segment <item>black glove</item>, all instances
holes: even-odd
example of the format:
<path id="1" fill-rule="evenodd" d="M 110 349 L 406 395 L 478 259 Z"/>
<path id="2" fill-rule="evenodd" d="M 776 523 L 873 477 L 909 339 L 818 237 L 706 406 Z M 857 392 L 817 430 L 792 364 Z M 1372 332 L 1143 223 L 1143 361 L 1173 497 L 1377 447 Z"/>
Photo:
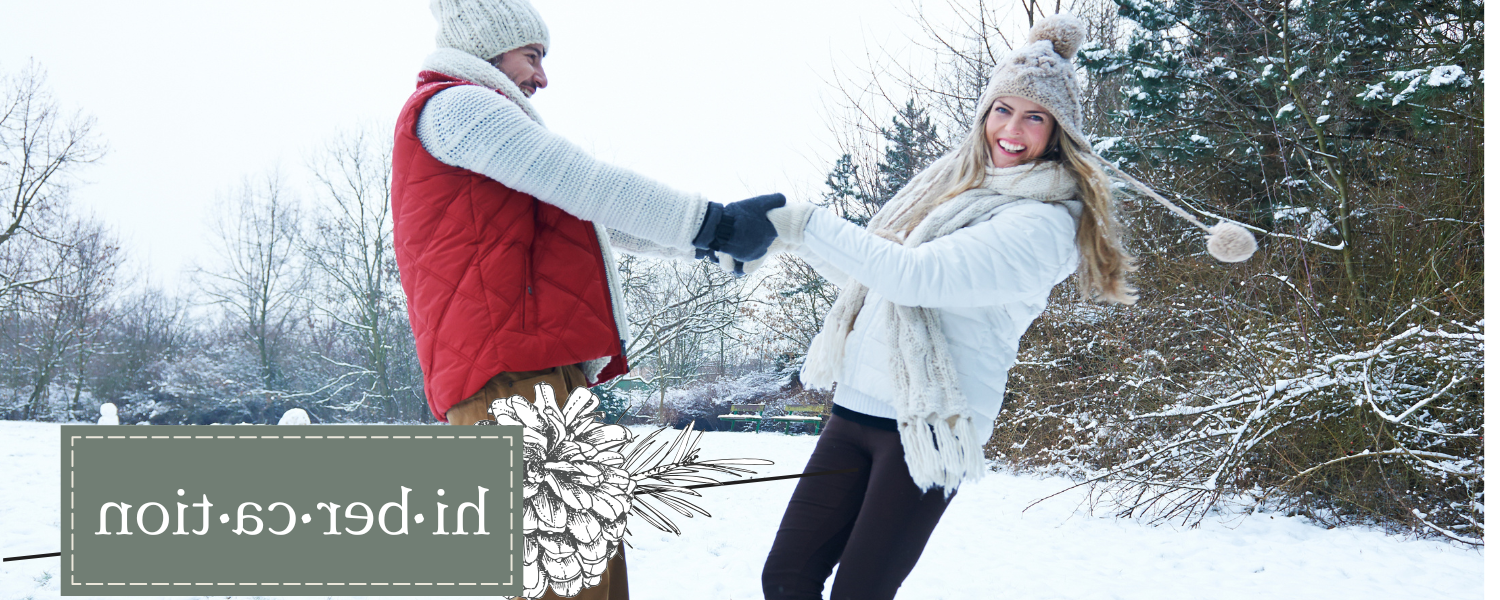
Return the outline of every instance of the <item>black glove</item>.
<path id="1" fill-rule="evenodd" d="M 710 202 L 702 226 L 693 241 L 694 247 L 703 250 L 727 253 L 738 261 L 749 262 L 760 258 L 766 254 L 767 249 L 776 236 L 776 230 L 766 216 L 766 211 L 785 206 L 785 196 L 775 193 L 739 201 L 726 205 Z"/>

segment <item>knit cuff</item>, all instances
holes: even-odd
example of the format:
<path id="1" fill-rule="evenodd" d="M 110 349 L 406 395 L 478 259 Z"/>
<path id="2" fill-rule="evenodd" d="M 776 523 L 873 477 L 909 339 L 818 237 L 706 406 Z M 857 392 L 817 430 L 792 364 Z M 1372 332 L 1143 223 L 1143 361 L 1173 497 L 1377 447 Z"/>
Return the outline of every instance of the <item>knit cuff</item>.
<path id="1" fill-rule="evenodd" d="M 716 202 L 709 202 L 700 228 L 691 243 L 695 248 L 717 250 L 714 246 L 715 239 L 723 239 L 718 236 L 718 230 L 723 219 L 724 206 Z"/>
<path id="2" fill-rule="evenodd" d="M 800 245 L 805 241 L 804 232 L 812 215 L 817 210 L 814 205 L 802 202 L 795 202 L 767 212 L 767 219 L 773 224 L 779 238 L 794 246 Z"/>

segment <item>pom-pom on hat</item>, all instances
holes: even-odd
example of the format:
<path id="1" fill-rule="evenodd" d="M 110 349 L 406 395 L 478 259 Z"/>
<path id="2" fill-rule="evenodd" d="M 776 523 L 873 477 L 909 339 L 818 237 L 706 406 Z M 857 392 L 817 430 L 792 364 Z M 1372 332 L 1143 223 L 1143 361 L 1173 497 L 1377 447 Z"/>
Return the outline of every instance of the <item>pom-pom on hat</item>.
<path id="1" fill-rule="evenodd" d="M 1242 262 L 1249 259 L 1257 249 L 1258 245 L 1252 234 L 1242 227 L 1228 222 L 1221 222 L 1208 230 L 1207 248 L 1209 253 L 1217 259 L 1224 262 Z"/>
<path id="2" fill-rule="evenodd" d="M 1094 154 L 1096 161 L 1112 170 L 1133 187 L 1199 228 L 1206 234 L 1207 248 L 1210 255 L 1222 262 L 1242 262 L 1248 260 L 1259 247 L 1253 235 L 1243 227 L 1235 223 L 1222 221 L 1213 227 L 1209 227 L 1180 207 L 1164 198 L 1139 181 L 1110 162 Z"/>
<path id="3" fill-rule="evenodd" d="M 430 8 L 438 23 L 436 42 L 438 47 L 456 49 L 487 61 L 505 52 L 533 44 L 539 44 L 547 48 L 550 42 L 549 33 L 545 23 L 532 5 L 526 0 L 431 0 Z"/>

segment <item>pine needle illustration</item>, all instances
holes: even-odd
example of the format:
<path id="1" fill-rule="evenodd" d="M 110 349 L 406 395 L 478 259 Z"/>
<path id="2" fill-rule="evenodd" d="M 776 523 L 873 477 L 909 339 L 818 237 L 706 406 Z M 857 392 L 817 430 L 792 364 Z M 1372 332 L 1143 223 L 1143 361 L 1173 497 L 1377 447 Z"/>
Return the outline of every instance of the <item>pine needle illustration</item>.
<path id="1" fill-rule="evenodd" d="M 655 438 L 669 428 L 664 427 L 649 434 L 634 445 L 626 459 L 625 466 L 636 486 L 634 493 L 637 498 L 630 512 L 660 530 L 680 535 L 680 530 L 663 512 L 644 500 L 652 500 L 691 519 L 695 513 L 710 516 L 708 512 L 690 501 L 685 497 L 702 495 L 684 485 L 718 483 L 718 480 L 703 476 L 704 472 L 719 472 L 737 477 L 755 472 L 740 466 L 771 465 L 772 461 L 750 458 L 701 460 L 697 446 L 702 434 L 691 423 L 669 443 Z"/>

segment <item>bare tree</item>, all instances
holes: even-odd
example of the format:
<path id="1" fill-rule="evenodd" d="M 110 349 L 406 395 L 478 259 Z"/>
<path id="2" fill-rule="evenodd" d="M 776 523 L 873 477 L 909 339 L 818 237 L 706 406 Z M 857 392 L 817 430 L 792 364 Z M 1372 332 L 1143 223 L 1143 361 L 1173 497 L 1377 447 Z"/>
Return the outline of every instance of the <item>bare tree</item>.
<path id="1" fill-rule="evenodd" d="M 744 280 L 735 278 L 707 262 L 690 263 L 647 259 L 624 255 L 619 262 L 622 286 L 630 307 L 629 318 L 634 335 L 626 354 L 636 359 L 637 367 L 646 366 L 653 374 L 650 380 L 663 397 L 673 381 L 696 378 L 708 352 L 708 344 L 728 335 L 739 319 L 744 301 Z"/>
<path id="2" fill-rule="evenodd" d="M 70 255 L 76 265 L 64 279 L 58 296 L 61 312 L 67 313 L 76 325 L 77 348 L 72 354 L 73 392 L 68 404 L 68 412 L 75 415 L 81 410 L 80 403 L 85 386 L 88 365 L 102 348 L 104 333 L 113 315 L 110 305 L 117 290 L 116 277 L 123 260 L 118 241 L 102 224 L 91 221 L 81 221 L 76 227 L 71 228 Z"/>
<path id="3" fill-rule="evenodd" d="M 38 219 L 45 213 L 59 209 L 66 198 L 79 166 L 95 161 L 103 155 L 104 147 L 92 132 L 94 120 L 79 113 L 65 115 L 47 87 L 45 71 L 34 62 L 18 73 L 0 75 L 0 202 L 4 202 L 4 211 L 0 213 L 0 247 L 21 236 L 34 235 Z M 0 295 L 34 285 L 39 282 L 19 270 L 0 270 Z"/>
<path id="4" fill-rule="evenodd" d="M 96 399 L 114 402 L 122 408 L 122 414 L 134 413 L 130 405 L 147 400 L 152 393 L 161 391 L 166 367 L 192 350 L 199 337 L 196 323 L 188 318 L 189 304 L 185 299 L 166 294 L 159 289 L 147 287 L 125 294 L 111 308 L 112 317 L 104 325 L 103 338 L 91 363 L 90 384 Z"/>
<path id="5" fill-rule="evenodd" d="M 782 255 L 777 258 L 777 270 L 762 282 L 765 292 L 754 296 L 753 305 L 748 314 L 760 327 L 760 337 L 765 340 L 766 350 L 775 357 L 776 363 L 788 377 L 795 377 L 800 368 L 807 349 L 822 327 L 824 318 L 839 294 L 839 288 L 825 279 L 803 260 L 791 255 Z"/>
<path id="6" fill-rule="evenodd" d="M 252 354 L 256 380 L 265 392 L 282 389 L 285 384 L 284 364 L 291 349 L 291 335 L 306 312 L 303 300 L 307 280 L 299 246 L 301 215 L 297 202 L 286 189 L 278 174 L 272 173 L 258 181 L 246 180 L 226 199 L 211 226 L 217 242 L 217 263 L 210 267 L 199 267 L 196 272 L 201 291 L 210 302 L 221 307 L 227 324 Z"/>
<path id="7" fill-rule="evenodd" d="M 352 348 L 347 356 L 322 354 L 320 358 L 338 373 L 325 386 L 325 393 L 337 391 L 348 394 L 348 399 L 337 405 L 342 410 L 372 410 L 387 420 L 416 417 L 426 412 L 419 374 L 409 365 L 411 352 L 400 352 L 397 346 L 410 346 L 409 324 L 392 246 L 391 193 L 391 140 L 367 127 L 346 132 L 331 140 L 310 162 L 320 204 L 305 243 L 305 255 L 316 276 L 314 304 L 320 313 L 331 319 Z"/>
<path id="8" fill-rule="evenodd" d="M 21 376 L 17 383 L 26 393 L 22 419 L 75 416 L 85 385 L 86 367 L 97 351 L 108 316 L 107 305 L 114 293 L 115 277 L 121 261 L 118 244 L 111 233 L 100 223 L 86 219 L 70 220 L 53 225 L 57 238 L 44 243 L 33 242 L 41 248 L 31 256 L 39 261 L 39 282 L 22 293 L 14 307 L 7 332 L 12 336 L 10 349 L 11 367 Z M 72 386 L 66 406 L 53 407 L 50 400 L 54 389 L 66 386 L 70 377 Z"/>

